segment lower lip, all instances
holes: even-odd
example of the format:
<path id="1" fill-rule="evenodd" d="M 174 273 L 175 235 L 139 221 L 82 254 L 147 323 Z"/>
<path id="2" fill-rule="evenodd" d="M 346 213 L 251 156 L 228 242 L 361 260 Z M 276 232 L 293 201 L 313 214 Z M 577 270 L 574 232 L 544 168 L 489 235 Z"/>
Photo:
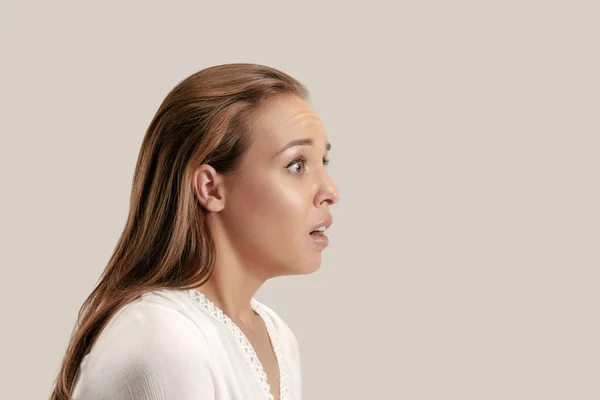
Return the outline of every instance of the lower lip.
<path id="1" fill-rule="evenodd" d="M 313 234 L 309 234 L 313 242 L 314 243 L 321 249 L 323 249 L 328 246 L 328 241 L 329 243 L 328 237 L 323 233 L 317 233 Z"/>

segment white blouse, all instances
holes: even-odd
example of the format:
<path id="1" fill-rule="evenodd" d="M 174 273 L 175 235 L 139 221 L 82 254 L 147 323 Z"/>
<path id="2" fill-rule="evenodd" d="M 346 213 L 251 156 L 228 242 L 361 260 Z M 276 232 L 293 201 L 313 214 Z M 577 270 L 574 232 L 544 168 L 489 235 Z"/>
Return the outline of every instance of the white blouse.
<path id="1" fill-rule="evenodd" d="M 99 336 L 91 352 L 85 355 L 77 372 L 72 400 L 258 400 L 273 399 L 265 372 L 251 344 L 239 328 L 213 303 L 197 290 L 162 289 L 146 293 L 123 307 L 115 313 Z M 253 298 L 250 305 L 264 320 L 279 366 L 281 400 L 301 400 L 301 372 L 298 344 L 294 334 L 285 322 L 271 309 Z"/>

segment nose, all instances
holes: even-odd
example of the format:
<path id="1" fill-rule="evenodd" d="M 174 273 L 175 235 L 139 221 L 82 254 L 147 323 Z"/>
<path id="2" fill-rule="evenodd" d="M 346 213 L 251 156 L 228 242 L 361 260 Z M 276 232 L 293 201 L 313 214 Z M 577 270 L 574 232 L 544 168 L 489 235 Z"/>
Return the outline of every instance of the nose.
<path id="1" fill-rule="evenodd" d="M 320 207 L 325 201 L 329 205 L 336 204 L 339 200 L 339 191 L 327 171 L 324 171 L 323 175 L 323 182 L 319 191 L 315 199 L 315 207 Z"/>

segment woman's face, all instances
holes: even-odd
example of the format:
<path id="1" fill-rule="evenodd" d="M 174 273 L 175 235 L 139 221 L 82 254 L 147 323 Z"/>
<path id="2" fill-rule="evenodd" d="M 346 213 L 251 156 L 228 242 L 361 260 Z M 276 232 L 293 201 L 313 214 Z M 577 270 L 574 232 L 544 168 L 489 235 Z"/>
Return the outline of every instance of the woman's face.
<path id="1" fill-rule="evenodd" d="M 327 134 L 317 114 L 308 103 L 295 96 L 279 96 L 263 106 L 260 117 L 254 129 L 252 144 L 242 160 L 238 176 L 226 179 L 224 208 L 221 212 L 222 225 L 232 246 L 237 250 L 246 267 L 257 268 L 268 278 L 272 276 L 312 273 L 320 267 L 323 245 L 319 245 L 311 233 L 316 225 L 330 217 L 330 206 L 339 201 L 339 194 L 323 162 L 328 158 L 329 147 Z"/>

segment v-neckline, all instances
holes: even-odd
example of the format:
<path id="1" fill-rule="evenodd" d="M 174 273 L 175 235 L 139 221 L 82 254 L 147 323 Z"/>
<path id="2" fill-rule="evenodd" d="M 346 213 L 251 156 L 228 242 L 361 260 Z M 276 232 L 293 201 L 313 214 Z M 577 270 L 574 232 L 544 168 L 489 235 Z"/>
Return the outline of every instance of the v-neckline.
<path id="1" fill-rule="evenodd" d="M 195 301 L 198 306 L 210 316 L 217 321 L 228 328 L 237 340 L 236 340 L 241 349 L 245 359 L 262 389 L 265 400 L 274 400 L 274 396 L 271 392 L 271 388 L 268 382 L 266 373 L 251 343 L 243 332 L 219 307 L 206 297 L 203 293 L 196 289 L 191 289 L 187 291 Z M 279 374 L 279 387 L 280 391 L 279 400 L 288 400 L 288 396 L 287 379 L 280 350 L 279 342 L 277 339 L 274 327 L 271 321 L 265 313 L 261 303 L 252 297 L 250 304 L 252 308 L 262 319 L 266 327 L 272 350 L 277 361 L 277 366 Z"/>

